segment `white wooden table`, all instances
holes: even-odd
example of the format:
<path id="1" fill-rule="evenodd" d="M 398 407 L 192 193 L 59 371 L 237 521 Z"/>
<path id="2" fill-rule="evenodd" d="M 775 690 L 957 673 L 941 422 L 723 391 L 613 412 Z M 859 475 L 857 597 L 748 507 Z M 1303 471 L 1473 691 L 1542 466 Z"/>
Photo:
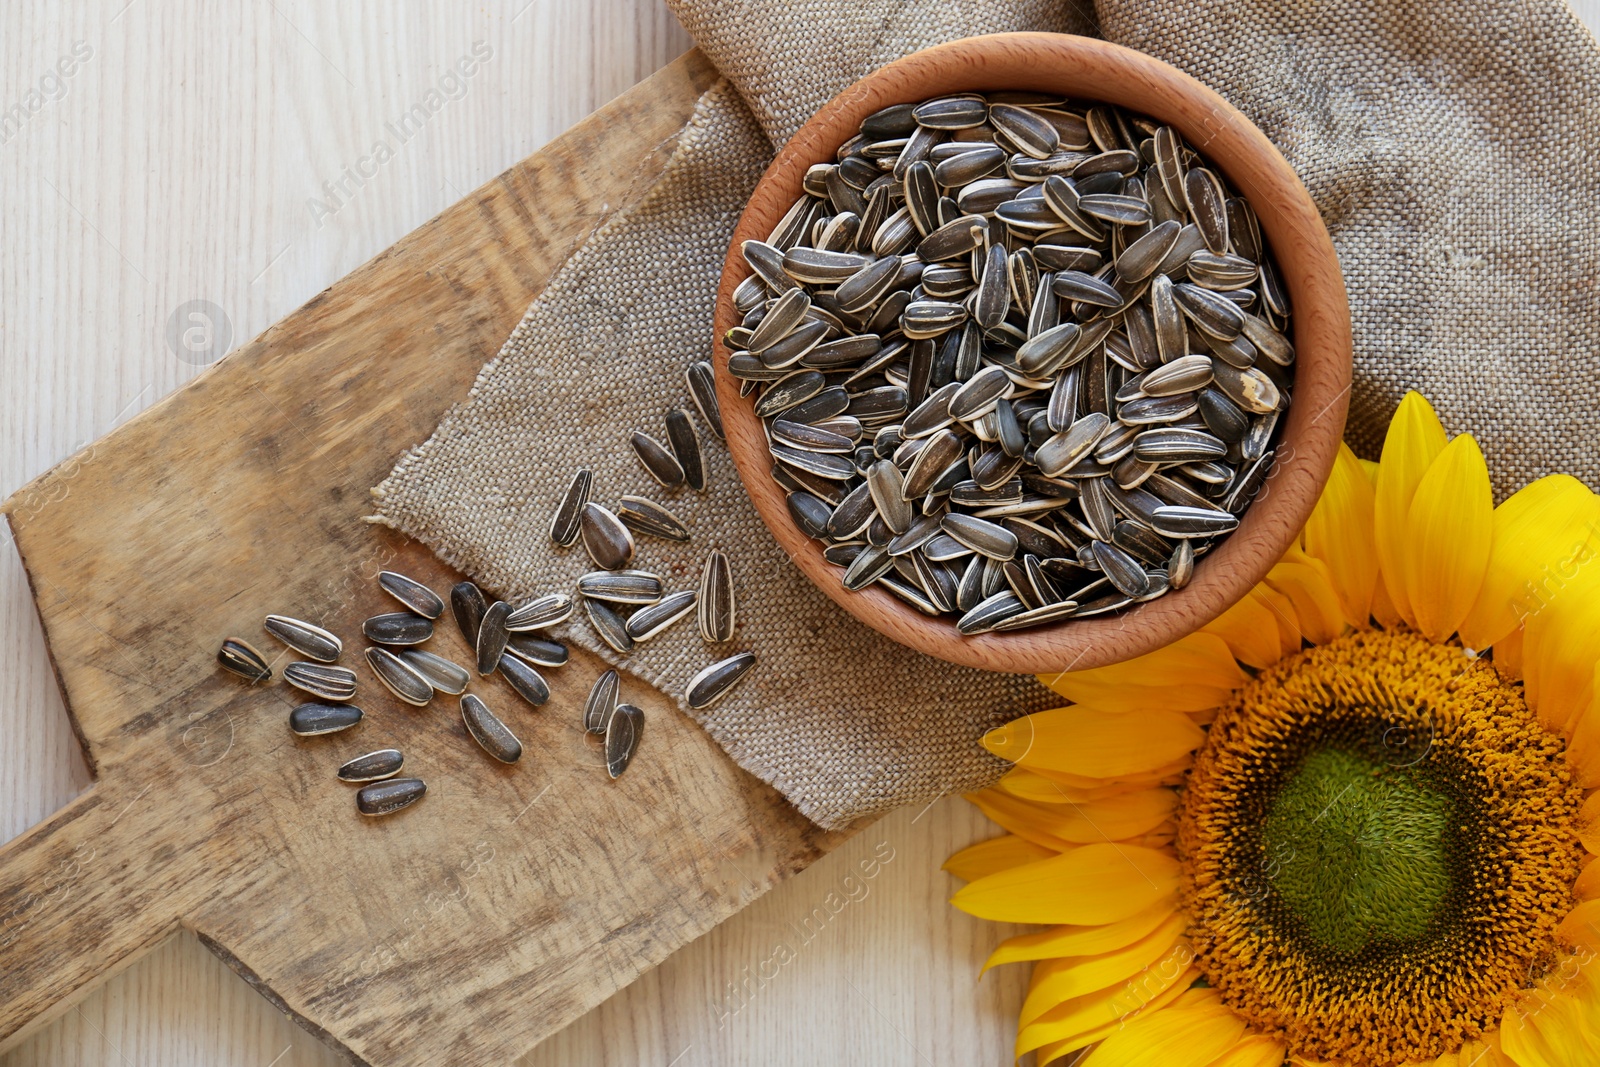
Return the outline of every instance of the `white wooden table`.
<path id="1" fill-rule="evenodd" d="M 0 492 L 7 494 L 182 384 L 228 346 L 251 338 L 332 282 L 691 46 L 661 0 L 487 0 L 479 4 L 287 0 L 229 6 L 191 0 L 9 0 L 0 20 Z M 951 850 L 994 832 L 964 803 L 950 801 L 887 819 L 699 941 L 532 1053 L 524 1064 L 789 1065 L 848 1062 L 888 1065 L 1006 1064 L 1026 971 L 1013 968 L 976 982 L 977 967 L 1001 933 L 954 913 L 944 901 L 955 884 L 936 867 Z M 0 1067 L 332 1067 L 337 1057 L 280 1015 L 187 934 L 176 936 L 0 1059 Z M 0 840 L 15 836 L 86 788 L 90 780 L 64 715 L 22 570 L 9 546 L 0 546 Z M 851 876 L 859 858 L 889 848 L 894 857 L 870 883 Z M 780 943 L 794 949 L 791 963 L 771 964 Z"/>

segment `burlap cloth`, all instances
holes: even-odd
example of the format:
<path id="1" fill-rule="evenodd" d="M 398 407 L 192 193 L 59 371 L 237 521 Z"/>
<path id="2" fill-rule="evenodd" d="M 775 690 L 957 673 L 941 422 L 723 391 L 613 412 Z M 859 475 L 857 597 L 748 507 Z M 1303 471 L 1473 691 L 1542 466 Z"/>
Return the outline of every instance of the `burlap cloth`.
<path id="1" fill-rule="evenodd" d="M 663 494 L 646 478 L 626 444 L 635 427 L 660 436 L 663 410 L 686 403 L 683 367 L 710 354 L 713 299 L 730 232 L 764 164 L 816 108 L 857 77 L 907 52 L 962 36 L 1021 29 L 1097 34 L 1169 61 L 1209 84 L 1246 112 L 1286 154 L 1322 209 L 1343 262 L 1355 320 L 1356 376 L 1348 438 L 1360 454 L 1375 456 L 1393 406 L 1407 387 L 1427 393 L 1451 430 L 1478 434 L 1500 495 L 1555 469 L 1600 485 L 1596 281 L 1600 66 L 1593 40 L 1567 7 L 1552 0 L 1396 2 L 1108 0 L 1096 8 L 1035 0 L 668 1 L 725 78 L 704 95 L 660 182 L 639 205 L 600 228 L 553 280 L 459 407 L 374 490 L 380 520 L 410 534 L 505 598 L 567 588 L 589 564 L 581 549 L 553 550 L 546 534 L 551 511 L 577 464 L 593 467 L 600 501 L 635 491 L 666 500 L 696 532 L 687 547 L 641 537 L 639 564 L 662 573 L 671 588 L 693 587 L 706 550 L 722 546 L 734 562 L 741 630 L 727 650 L 708 649 L 690 620 L 634 651 L 625 667 L 676 696 L 699 667 L 739 647 L 755 652 L 759 666 L 741 688 L 697 719 L 740 765 L 773 784 L 815 822 L 832 829 L 878 812 L 991 782 L 1004 768 L 976 744 L 984 730 L 1053 699 L 1031 679 L 954 668 L 891 644 L 832 606 L 781 553 L 745 498 L 726 452 L 705 432 L 711 491 Z M 567 639 L 610 655 L 584 623 L 574 623 Z"/>

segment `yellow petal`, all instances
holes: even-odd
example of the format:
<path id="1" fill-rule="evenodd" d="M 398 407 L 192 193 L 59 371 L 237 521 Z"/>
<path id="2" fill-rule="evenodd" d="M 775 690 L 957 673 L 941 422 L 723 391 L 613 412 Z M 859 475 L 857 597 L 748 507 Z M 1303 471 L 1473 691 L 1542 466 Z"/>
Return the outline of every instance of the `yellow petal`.
<path id="1" fill-rule="evenodd" d="M 1144 938 L 1124 948 L 1095 956 L 1047 960 L 1036 965 L 1028 994 L 1019 1013 L 1019 1025 L 1025 1026 L 1065 1001 L 1114 986 L 1122 985 L 1145 969 L 1163 960 L 1172 971 L 1183 971 L 1187 965 L 1186 961 L 1170 957 L 1188 921 L 1181 915 L 1175 913 Z"/>
<path id="2" fill-rule="evenodd" d="M 1324 562 L 1348 624 L 1358 628 L 1367 627 L 1374 587 L 1378 577 L 1378 560 L 1374 538 L 1374 485 L 1347 445 L 1341 443 L 1329 480 L 1304 529 L 1305 552 Z"/>
<path id="3" fill-rule="evenodd" d="M 1008 963 L 1078 956 L 1098 955 L 1123 948 L 1147 936 L 1171 916 L 1174 910 L 1173 901 L 1164 901 L 1116 923 L 1092 926 L 1059 926 L 1044 932 L 1017 936 L 1006 940 L 993 952 L 982 968 L 986 973 L 990 968 Z"/>
<path id="4" fill-rule="evenodd" d="M 1178 883 L 1178 863 L 1171 853 L 1122 844 L 1099 843 L 1082 846 L 1064 854 L 1005 870 L 973 881 L 953 895 L 951 904 L 980 918 L 1004 922 L 1086 925 L 1116 922 L 1149 907 L 1175 893 Z"/>
<path id="5" fill-rule="evenodd" d="M 1563 919 L 1557 927 L 1557 935 L 1564 943 L 1575 947 L 1595 950 L 1600 949 L 1600 901 L 1592 900 L 1579 903 Z"/>
<path id="6" fill-rule="evenodd" d="M 1508 680 L 1513 681 L 1522 680 L 1525 631 L 1519 628 L 1493 644 L 1492 657 L 1495 668 Z"/>
<path id="7" fill-rule="evenodd" d="M 1270 609 L 1278 629 L 1280 658 L 1298 653 L 1303 646 L 1304 636 L 1295 606 L 1292 600 L 1267 583 L 1260 583 L 1252 590 L 1250 596 L 1258 599 Z"/>
<path id="8" fill-rule="evenodd" d="M 1600 859 L 1593 859 L 1586 864 L 1573 886 L 1573 894 L 1581 901 L 1593 900 L 1600 896 Z"/>
<path id="9" fill-rule="evenodd" d="M 1388 428 L 1377 475 L 1374 500 L 1375 542 L 1381 577 L 1391 603 L 1400 617 L 1414 625 L 1415 617 L 1407 594 L 1405 576 L 1411 533 L 1409 518 L 1414 494 L 1426 471 L 1447 444 L 1445 431 L 1427 400 L 1413 390 L 1402 399 Z"/>
<path id="10" fill-rule="evenodd" d="M 1510 1059 L 1521 1067 L 1562 1067 L 1600 1062 L 1600 1050 L 1591 1021 L 1592 1007 L 1574 996 L 1556 993 L 1543 995 L 1537 1011 L 1522 1013 L 1509 1009 L 1501 1024 L 1500 1037 L 1502 1049 Z"/>
<path id="11" fill-rule="evenodd" d="M 1550 728 L 1564 731 L 1587 707 L 1593 691 L 1595 663 L 1600 662 L 1600 566 L 1592 562 L 1582 567 L 1557 595 L 1525 620 L 1523 670 L 1526 682 L 1525 695 L 1530 705 Z"/>
<path id="12" fill-rule="evenodd" d="M 988 733 L 981 742 L 992 754 L 1031 769 L 1053 770 L 1095 779 L 1109 779 L 1149 771 L 1183 758 L 1201 743 L 1205 734 L 1187 717 L 1172 710 L 1123 714 L 1077 705 L 1024 716 Z"/>
<path id="13" fill-rule="evenodd" d="M 1193 761 L 1188 755 L 1169 765 L 1171 773 L 1163 773 L 1162 769 L 1118 779 L 1106 780 L 1085 778 L 1049 768 L 1032 768 L 1014 767 L 995 786 L 1022 798 L 1041 803 L 1081 803 L 1102 800 L 1159 785 L 1174 785 Z"/>
<path id="14" fill-rule="evenodd" d="M 1283 1043 L 1267 1035 L 1255 1034 L 1246 1036 L 1210 1063 L 1206 1067 L 1282 1067 L 1287 1049 Z"/>
<path id="15" fill-rule="evenodd" d="M 988 817 L 1010 831 L 1047 847 L 1054 847 L 1058 841 L 1065 847 L 1104 841 L 1120 841 L 1149 831 L 1167 820 L 1176 806 L 1176 794 L 1171 790 L 1158 788 L 1143 790 L 1088 803 L 1041 804 L 1026 800 L 996 789 L 982 790 L 966 796 Z"/>
<path id="16" fill-rule="evenodd" d="M 1464 433 L 1450 441 L 1418 483 L 1408 516 L 1408 544 L 1405 556 L 1405 589 L 1417 628 L 1430 639 L 1441 642 L 1453 635 L 1478 599 L 1489 557 L 1493 519 L 1493 498 L 1485 462 L 1475 438 Z"/>
<path id="17" fill-rule="evenodd" d="M 1272 568 L 1266 580 L 1268 585 L 1289 599 L 1304 637 L 1315 644 L 1325 644 L 1340 635 L 1348 623 L 1343 606 L 1331 583 L 1324 565 L 1313 557 L 1305 557 L 1309 562 L 1281 561 Z M 1367 598 L 1370 605 L 1370 589 Z"/>
<path id="18" fill-rule="evenodd" d="M 1596 663 L 1591 687 L 1591 696 L 1587 708 L 1577 716 L 1572 724 L 1566 752 L 1567 761 L 1580 785 L 1587 789 L 1600 787 L 1600 663 Z"/>
<path id="19" fill-rule="evenodd" d="M 1173 711 L 1201 710 L 1224 702 L 1246 680 L 1225 643 L 1203 633 L 1190 635 L 1151 653 L 1124 662 L 1093 669 L 1038 676 L 1041 682 L 1070 700 L 1114 711 L 1162 709 Z"/>
<path id="20" fill-rule="evenodd" d="M 1201 976 L 1197 969 L 1185 969 L 1180 948 L 1128 982 L 1062 1002 L 1019 1028 L 1016 1049 L 1017 1058 L 1038 1049 L 1037 1062 L 1042 1064 L 1095 1042 L 1142 1013 L 1161 1010 L 1174 1001 Z"/>
<path id="21" fill-rule="evenodd" d="M 1551 475 L 1525 486 L 1494 510 L 1489 563 L 1477 601 L 1460 628 L 1463 642 L 1474 649 L 1485 649 L 1507 635 L 1558 593 L 1585 561 L 1594 558 L 1600 533 L 1600 499 L 1578 480 L 1566 475 Z"/>
<path id="22" fill-rule="evenodd" d="M 1374 586 L 1371 608 L 1372 616 L 1385 630 L 1392 630 L 1405 624 L 1398 610 L 1391 601 L 1384 582 L 1380 579 Z"/>
<path id="23" fill-rule="evenodd" d="M 1142 1016 L 1105 1040 L 1082 1061 L 1081 1067 L 1148 1067 L 1153 1063 L 1165 1067 L 1203 1067 L 1239 1041 L 1245 1030 L 1244 1020 L 1221 1004 L 1189 1009 L 1174 1007 Z"/>
<path id="24" fill-rule="evenodd" d="M 960 879 L 969 882 L 1003 870 L 1050 857 L 1058 853 L 1011 834 L 970 845 L 952 855 L 943 865 L 943 869 Z"/>
<path id="25" fill-rule="evenodd" d="M 1202 634 L 1213 634 L 1223 639 L 1239 661 L 1259 669 L 1277 662 L 1283 654 L 1283 631 L 1275 608 L 1253 590 L 1201 630 Z"/>

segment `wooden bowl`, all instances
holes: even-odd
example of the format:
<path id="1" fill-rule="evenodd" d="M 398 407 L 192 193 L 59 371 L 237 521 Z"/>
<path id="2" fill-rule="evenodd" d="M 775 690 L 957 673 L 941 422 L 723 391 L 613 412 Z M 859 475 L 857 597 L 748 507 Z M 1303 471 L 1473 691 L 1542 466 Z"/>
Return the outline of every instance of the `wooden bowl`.
<path id="1" fill-rule="evenodd" d="M 950 663 L 1006 672 L 1046 673 L 1095 667 L 1145 654 L 1200 629 L 1244 596 L 1282 556 L 1306 521 L 1325 483 L 1340 440 L 1347 409 L 1351 367 L 1350 321 L 1344 285 L 1334 248 L 1310 196 L 1281 154 L 1246 117 L 1205 85 L 1164 62 L 1118 45 L 1070 35 L 1014 33 L 964 39 L 912 54 L 869 75 L 839 94 L 801 128 L 764 173 L 733 235 L 716 307 L 715 381 L 730 450 L 751 500 L 783 549 L 818 587 L 856 618 L 898 642 Z M 772 460 L 753 404 L 726 369 L 729 352 L 720 339 L 741 317 L 732 305 L 733 289 L 750 274 L 739 249 L 745 239 L 764 239 L 802 191 L 802 177 L 810 165 L 834 159 L 836 148 L 856 132 L 861 119 L 885 107 L 955 91 L 1033 90 L 1116 104 L 1171 125 L 1245 196 L 1258 216 L 1292 302 L 1291 333 L 1297 351 L 1294 396 L 1281 437 L 1275 469 L 1236 530 L 1199 562 L 1189 586 L 1117 614 L 1011 632 L 961 636 L 950 618 L 926 617 L 879 587 L 850 592 L 841 583 L 843 571 L 823 560 L 821 544 L 803 535 L 788 514 L 784 492 L 770 475 Z"/>

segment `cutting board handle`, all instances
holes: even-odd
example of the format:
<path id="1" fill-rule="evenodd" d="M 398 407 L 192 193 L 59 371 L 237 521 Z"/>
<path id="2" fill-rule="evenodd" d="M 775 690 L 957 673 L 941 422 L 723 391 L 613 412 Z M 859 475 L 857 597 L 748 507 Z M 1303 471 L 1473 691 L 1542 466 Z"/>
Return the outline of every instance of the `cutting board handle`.
<path id="1" fill-rule="evenodd" d="M 187 897 L 192 890 L 185 871 L 188 853 L 167 843 L 156 823 L 157 806 L 144 794 L 103 780 L 60 811 L 0 848 L 0 1048 L 12 1044 L 72 1005 L 96 983 L 137 958 L 177 928 L 178 894 Z"/>

